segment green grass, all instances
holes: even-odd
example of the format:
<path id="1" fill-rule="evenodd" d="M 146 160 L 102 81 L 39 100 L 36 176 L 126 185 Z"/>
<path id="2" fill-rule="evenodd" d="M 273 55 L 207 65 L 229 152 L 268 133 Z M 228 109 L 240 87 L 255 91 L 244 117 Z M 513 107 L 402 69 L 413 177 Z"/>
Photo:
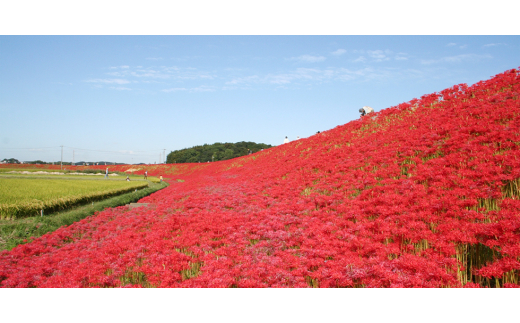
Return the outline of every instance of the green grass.
<path id="1" fill-rule="evenodd" d="M 39 178 L 23 178 L 10 176 L 6 177 L 1 176 L 0 179 L 0 218 L 16 218 L 37 215 L 42 209 L 44 213 L 65 209 L 77 205 L 102 199 L 138 189 L 141 189 L 148 186 L 150 182 L 144 181 L 130 181 L 105 179 L 101 178 L 96 180 L 89 179 Z"/>
<path id="2" fill-rule="evenodd" d="M 0 220 L 0 250 L 9 250 L 17 246 L 31 241 L 35 237 L 40 237 L 46 233 L 54 231 L 62 226 L 66 226 L 92 215 L 97 211 L 101 211 L 109 207 L 114 207 L 135 202 L 142 198 L 169 185 L 164 182 L 160 183 L 150 183 L 149 187 L 96 202 L 81 206 L 65 212 L 58 212 L 42 216 L 38 216 L 12 220 Z"/>

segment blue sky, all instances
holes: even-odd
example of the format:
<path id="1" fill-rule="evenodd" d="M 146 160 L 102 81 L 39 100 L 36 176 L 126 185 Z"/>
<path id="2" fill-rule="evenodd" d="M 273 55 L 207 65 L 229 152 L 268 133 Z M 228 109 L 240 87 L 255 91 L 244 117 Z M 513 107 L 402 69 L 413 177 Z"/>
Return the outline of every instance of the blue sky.
<path id="1" fill-rule="evenodd" d="M 0 41 L 0 158 L 28 160 L 60 161 L 61 145 L 65 146 L 63 160 L 71 162 L 74 148 L 75 160 L 107 160 L 130 163 L 144 162 L 149 163 L 159 162 L 161 153 L 207 143 L 249 141 L 274 145 L 280 145 L 286 135 L 292 141 L 298 136 L 304 138 L 346 123 L 359 117 L 358 109 L 367 104 L 378 111 L 460 83 L 473 84 L 520 65 L 520 36 L 146 36 L 32 36 L 2 35 Z"/>

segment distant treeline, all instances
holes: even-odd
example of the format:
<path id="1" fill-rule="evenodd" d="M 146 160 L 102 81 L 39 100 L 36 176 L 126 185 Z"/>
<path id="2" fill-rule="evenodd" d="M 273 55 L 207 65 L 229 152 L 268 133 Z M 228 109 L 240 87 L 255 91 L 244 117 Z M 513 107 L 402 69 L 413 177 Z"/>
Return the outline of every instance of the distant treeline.
<path id="1" fill-rule="evenodd" d="M 257 152 L 263 149 L 271 148 L 271 145 L 266 144 L 241 141 L 243 142 L 231 143 L 217 143 L 210 145 L 207 144 L 170 152 L 167 156 L 166 163 L 193 163 L 226 160 L 238 157 L 248 155 L 250 150 L 253 153 Z"/>

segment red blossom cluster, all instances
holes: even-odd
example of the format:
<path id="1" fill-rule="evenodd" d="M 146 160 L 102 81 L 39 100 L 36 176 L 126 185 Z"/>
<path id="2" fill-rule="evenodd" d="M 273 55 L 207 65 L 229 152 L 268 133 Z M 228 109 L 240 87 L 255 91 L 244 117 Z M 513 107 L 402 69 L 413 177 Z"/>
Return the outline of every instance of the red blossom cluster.
<path id="1" fill-rule="evenodd" d="M 520 70 L 514 69 L 470 86 L 462 84 L 369 115 L 313 136 L 232 160 L 203 164 L 159 165 L 147 169 L 150 175 L 169 175 L 170 186 L 141 200 L 149 206 L 131 209 L 124 207 L 112 208 L 0 254 L 0 285 L 4 287 L 467 287 L 519 287 L 520 257 Z M 112 170 L 125 171 L 132 166 L 111 166 Z"/>

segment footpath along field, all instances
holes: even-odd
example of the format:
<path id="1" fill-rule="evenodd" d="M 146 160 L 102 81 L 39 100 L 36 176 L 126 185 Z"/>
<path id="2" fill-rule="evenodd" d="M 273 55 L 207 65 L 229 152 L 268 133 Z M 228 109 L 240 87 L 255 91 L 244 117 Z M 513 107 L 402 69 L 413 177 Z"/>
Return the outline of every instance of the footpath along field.
<path id="1" fill-rule="evenodd" d="M 170 186 L 141 200 L 154 206 L 130 209 L 126 207 L 112 208 L 0 254 L 0 286 L 5 287 L 519 287 L 520 257 L 520 71 L 515 69 L 470 86 L 462 84 L 369 115 L 313 136 L 232 160 L 202 164 L 158 165 L 148 172 L 153 175 L 170 174 Z M 132 165 L 114 167 L 119 171 L 131 170 Z"/>

